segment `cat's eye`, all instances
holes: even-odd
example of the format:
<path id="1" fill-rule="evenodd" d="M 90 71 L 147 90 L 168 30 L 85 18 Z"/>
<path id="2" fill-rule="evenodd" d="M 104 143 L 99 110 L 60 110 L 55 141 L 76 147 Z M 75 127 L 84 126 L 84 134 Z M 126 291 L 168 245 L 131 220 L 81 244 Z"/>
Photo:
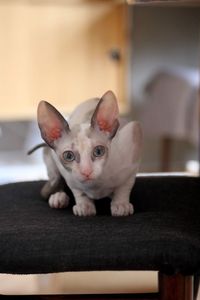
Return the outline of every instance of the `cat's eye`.
<path id="1" fill-rule="evenodd" d="M 65 151 L 63 154 L 63 159 L 68 162 L 72 162 L 75 158 L 75 156 L 73 152 L 71 151 Z"/>
<path id="2" fill-rule="evenodd" d="M 99 145 L 95 147 L 93 151 L 93 156 L 96 157 L 102 157 L 105 153 L 105 147 L 101 145 Z"/>

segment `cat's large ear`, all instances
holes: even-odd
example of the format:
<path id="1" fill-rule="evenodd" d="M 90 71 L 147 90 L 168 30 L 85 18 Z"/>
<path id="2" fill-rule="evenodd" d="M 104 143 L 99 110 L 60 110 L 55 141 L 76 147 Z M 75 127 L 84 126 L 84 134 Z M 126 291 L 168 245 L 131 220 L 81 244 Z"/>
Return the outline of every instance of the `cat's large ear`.
<path id="1" fill-rule="evenodd" d="M 61 114 L 57 111 L 55 107 L 54 107 L 49 103 L 45 101 L 41 101 L 38 106 L 37 116 L 38 120 L 38 124 L 41 132 L 41 135 L 44 140 L 51 148 L 55 148 L 55 141 L 59 139 L 65 133 L 70 131 L 69 126 L 67 122 Z"/>
<path id="2" fill-rule="evenodd" d="M 102 131 L 109 134 L 109 138 L 113 138 L 115 135 L 119 126 L 119 122 L 118 119 L 119 115 L 119 111 L 116 97 L 112 91 L 107 91 L 102 97 L 99 102 L 95 110 L 91 120 L 91 125 L 93 128 L 98 127 L 100 131 Z"/>

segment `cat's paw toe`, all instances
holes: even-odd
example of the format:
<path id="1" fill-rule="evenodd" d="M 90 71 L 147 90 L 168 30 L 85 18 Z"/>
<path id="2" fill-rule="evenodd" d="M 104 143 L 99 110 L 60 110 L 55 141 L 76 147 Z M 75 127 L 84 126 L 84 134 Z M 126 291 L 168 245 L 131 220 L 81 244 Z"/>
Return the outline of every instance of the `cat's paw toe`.
<path id="1" fill-rule="evenodd" d="M 130 203 L 115 203 L 111 204 L 111 212 L 112 216 L 125 216 L 132 215 L 134 212 L 134 208 L 132 204 Z"/>
<path id="2" fill-rule="evenodd" d="M 49 206 L 52 208 L 56 208 L 56 209 L 60 208 L 64 208 L 68 206 L 69 202 L 69 198 L 67 194 L 63 192 L 58 192 L 54 194 L 52 194 L 49 198 Z"/>
<path id="3" fill-rule="evenodd" d="M 92 203 L 80 203 L 73 206 L 73 211 L 74 215 L 79 216 L 95 216 L 96 214 L 96 209 L 94 204 Z"/>

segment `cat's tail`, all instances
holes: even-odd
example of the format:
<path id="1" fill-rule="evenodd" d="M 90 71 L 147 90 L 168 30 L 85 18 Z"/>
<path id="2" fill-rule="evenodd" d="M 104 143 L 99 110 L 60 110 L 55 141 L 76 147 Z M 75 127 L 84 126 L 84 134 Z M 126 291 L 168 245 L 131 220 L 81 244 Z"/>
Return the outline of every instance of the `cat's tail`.
<path id="1" fill-rule="evenodd" d="M 49 146 L 45 143 L 40 143 L 42 144 L 39 144 L 30 149 L 27 153 L 27 155 L 30 155 L 37 150 L 42 147 L 47 147 Z"/>

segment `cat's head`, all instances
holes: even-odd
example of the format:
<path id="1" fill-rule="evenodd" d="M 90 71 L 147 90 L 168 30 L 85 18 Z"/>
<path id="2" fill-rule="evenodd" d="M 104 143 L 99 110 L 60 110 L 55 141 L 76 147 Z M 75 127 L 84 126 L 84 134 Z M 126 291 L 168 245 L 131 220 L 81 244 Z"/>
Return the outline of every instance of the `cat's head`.
<path id="1" fill-rule="evenodd" d="M 112 91 L 107 91 L 99 101 L 90 120 L 86 123 L 70 128 L 70 125 L 58 111 L 52 105 L 47 102 L 43 101 L 40 102 L 38 108 L 38 123 L 43 140 L 57 153 L 62 164 L 69 173 L 77 180 L 81 182 L 90 182 L 98 178 L 102 173 L 103 167 L 106 163 L 108 158 L 111 141 L 115 135 L 119 126 L 118 115 L 119 117 L 119 112 L 116 98 Z"/>

